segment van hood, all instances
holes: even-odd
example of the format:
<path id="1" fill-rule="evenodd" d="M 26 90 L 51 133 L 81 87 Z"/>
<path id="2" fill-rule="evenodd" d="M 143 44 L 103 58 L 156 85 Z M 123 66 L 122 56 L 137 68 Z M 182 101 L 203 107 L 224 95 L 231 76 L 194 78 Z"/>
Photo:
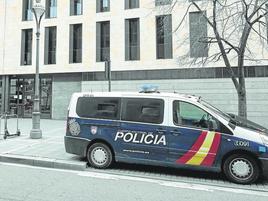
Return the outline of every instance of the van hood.
<path id="1" fill-rule="evenodd" d="M 233 124 L 233 125 L 245 128 L 256 132 L 261 133 L 264 135 L 268 136 L 268 129 L 260 125 L 249 120 L 238 116 L 239 115 L 231 114 L 227 114 L 230 116 L 230 120 L 229 123 Z"/>

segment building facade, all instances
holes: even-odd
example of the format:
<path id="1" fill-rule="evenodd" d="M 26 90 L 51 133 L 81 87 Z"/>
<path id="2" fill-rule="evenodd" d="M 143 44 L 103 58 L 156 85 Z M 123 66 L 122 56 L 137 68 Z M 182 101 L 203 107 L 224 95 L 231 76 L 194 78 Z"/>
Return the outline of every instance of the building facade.
<path id="1" fill-rule="evenodd" d="M 208 48 L 208 44 L 197 42 L 197 38 L 208 36 L 213 32 L 202 18 L 204 12 L 208 15 L 212 12 L 209 6 L 202 1 L 197 1 L 203 9 L 202 13 L 190 6 L 189 11 L 185 16 L 185 11 L 190 2 L 185 0 L 170 9 L 173 1 L 169 0 L 45 0 L 46 12 L 41 25 L 40 56 L 40 70 L 41 110 L 43 118 L 62 119 L 66 117 L 68 104 L 71 94 L 78 91 L 107 91 L 108 87 L 104 71 L 105 67 L 104 62 L 110 59 L 112 72 L 112 91 L 138 91 L 143 83 L 154 83 L 159 85 L 161 91 L 174 91 L 200 95 L 220 108 L 232 113 L 237 113 L 237 94 L 222 60 L 208 63 L 199 62 L 215 53 L 216 46 Z M 0 42 L 1 112 L 17 113 L 22 117 L 31 117 L 33 106 L 36 40 L 35 42 L 35 22 L 31 12 L 32 0 L 0 0 Z M 250 119 L 268 126 L 268 105 L 267 101 L 268 95 L 268 54 L 267 47 L 261 48 L 262 44 L 256 44 L 256 40 L 250 40 L 248 45 L 252 44 L 257 61 L 249 60 L 246 64 L 247 89 L 248 93 L 248 115 Z"/>

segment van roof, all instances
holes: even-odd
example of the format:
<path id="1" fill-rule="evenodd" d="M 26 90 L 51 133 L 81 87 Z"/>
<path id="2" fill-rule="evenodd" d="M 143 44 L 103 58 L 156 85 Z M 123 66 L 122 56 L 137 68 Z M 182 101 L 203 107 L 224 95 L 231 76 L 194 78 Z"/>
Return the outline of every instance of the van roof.
<path id="1" fill-rule="evenodd" d="M 133 97 L 156 98 L 176 98 L 189 100 L 197 102 L 202 98 L 194 95 L 183 94 L 180 94 L 176 92 L 172 93 L 165 93 L 167 92 L 161 93 L 154 92 L 152 93 L 148 93 L 130 92 L 81 92 L 77 93 L 74 93 L 75 96 L 80 97 L 84 96 L 95 97 Z"/>

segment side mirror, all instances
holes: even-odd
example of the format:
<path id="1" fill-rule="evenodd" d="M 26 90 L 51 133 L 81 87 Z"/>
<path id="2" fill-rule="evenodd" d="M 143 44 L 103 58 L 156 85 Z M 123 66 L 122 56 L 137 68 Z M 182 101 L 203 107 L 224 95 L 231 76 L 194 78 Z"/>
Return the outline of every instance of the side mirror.
<path id="1" fill-rule="evenodd" d="M 217 124 L 216 120 L 213 119 L 209 119 L 208 122 L 208 129 L 211 131 L 216 131 L 218 127 Z"/>

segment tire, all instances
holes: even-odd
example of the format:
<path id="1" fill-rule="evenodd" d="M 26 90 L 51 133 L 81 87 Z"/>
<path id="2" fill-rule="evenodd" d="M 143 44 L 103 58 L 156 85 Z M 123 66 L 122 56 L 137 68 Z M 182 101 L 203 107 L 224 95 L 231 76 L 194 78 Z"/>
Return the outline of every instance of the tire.
<path id="1" fill-rule="evenodd" d="M 243 154 L 235 154 L 230 156 L 224 161 L 223 168 L 224 173 L 228 179 L 232 182 L 240 184 L 250 184 L 255 182 L 259 177 L 260 173 L 260 169 L 258 165 L 256 160 L 250 156 Z"/>
<path id="2" fill-rule="evenodd" d="M 106 145 L 102 143 L 94 143 L 94 144 L 90 146 L 87 152 L 87 158 L 89 163 L 92 167 L 100 169 L 104 169 L 110 167 L 113 161 L 113 156 L 110 148 Z"/>

